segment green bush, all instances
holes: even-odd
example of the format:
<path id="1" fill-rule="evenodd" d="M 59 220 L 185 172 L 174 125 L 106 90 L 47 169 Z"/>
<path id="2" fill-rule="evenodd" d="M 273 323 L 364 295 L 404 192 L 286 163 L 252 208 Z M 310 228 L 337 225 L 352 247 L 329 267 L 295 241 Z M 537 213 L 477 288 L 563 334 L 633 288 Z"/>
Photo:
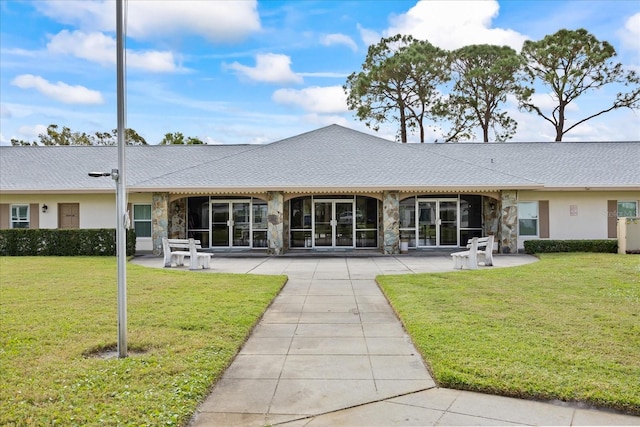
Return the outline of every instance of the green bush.
<path id="1" fill-rule="evenodd" d="M 0 231 L 0 256 L 116 256 L 116 229 L 75 229 L 71 230 L 51 229 L 5 229 Z M 127 231 L 127 256 L 135 255 L 135 246 L 136 242 L 135 231 L 132 229 Z"/>
<path id="2" fill-rule="evenodd" d="M 618 244 L 617 240 L 529 240 L 524 242 L 524 246 L 526 254 L 565 252 L 584 252 L 607 253 L 617 253 L 618 248 Z"/>

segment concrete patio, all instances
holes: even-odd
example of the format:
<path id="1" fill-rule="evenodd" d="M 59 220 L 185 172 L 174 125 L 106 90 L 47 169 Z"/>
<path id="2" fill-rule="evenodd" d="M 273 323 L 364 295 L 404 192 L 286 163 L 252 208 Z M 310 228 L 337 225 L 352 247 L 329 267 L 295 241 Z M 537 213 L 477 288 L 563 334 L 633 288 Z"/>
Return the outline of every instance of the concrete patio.
<path id="1" fill-rule="evenodd" d="M 564 404 L 530 401 L 448 389 L 438 388 L 407 334 L 373 279 L 376 275 L 453 271 L 451 258 L 446 254 L 428 256 L 372 256 L 260 257 L 214 256 L 211 269 L 194 273 L 225 272 L 260 274 L 287 274 L 289 281 L 267 310 L 236 358 L 193 417 L 190 426 L 421 426 L 446 425 L 640 425 L 640 418 Z M 497 255 L 494 268 L 510 267 L 533 262 L 537 259 L 526 255 Z M 161 268 L 162 258 L 148 256 L 135 258 L 132 263 Z"/>

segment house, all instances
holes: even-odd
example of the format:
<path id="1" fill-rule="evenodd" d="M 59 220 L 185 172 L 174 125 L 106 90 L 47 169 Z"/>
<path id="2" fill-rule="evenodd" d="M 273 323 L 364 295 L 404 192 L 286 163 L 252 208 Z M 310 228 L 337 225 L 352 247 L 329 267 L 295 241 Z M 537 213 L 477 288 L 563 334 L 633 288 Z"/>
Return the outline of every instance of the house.
<path id="1" fill-rule="evenodd" d="M 126 146 L 126 185 L 131 226 L 137 231 L 137 250 L 160 253 L 162 237 L 193 237 L 212 250 L 266 250 L 273 255 L 291 251 L 376 249 L 386 254 L 398 253 L 402 241 L 413 250 L 462 247 L 471 236 L 496 235 L 502 254 L 521 250 L 526 239 L 616 239 L 616 217 L 637 216 L 640 197 L 640 142 L 401 144 L 339 126 L 334 125 L 265 145 Z M 117 148 L 110 146 L 50 146 L 42 147 L 0 147 L 0 228 L 115 228 L 115 182 L 108 177 L 90 177 L 87 172 L 117 169 Z"/>

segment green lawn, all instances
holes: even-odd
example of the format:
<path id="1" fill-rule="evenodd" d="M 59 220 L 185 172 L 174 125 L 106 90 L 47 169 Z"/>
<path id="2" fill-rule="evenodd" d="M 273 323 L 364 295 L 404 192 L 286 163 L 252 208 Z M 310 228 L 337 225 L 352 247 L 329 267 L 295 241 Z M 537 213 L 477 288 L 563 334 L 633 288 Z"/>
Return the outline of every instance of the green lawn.
<path id="1" fill-rule="evenodd" d="M 404 323 L 440 386 L 529 398 L 586 402 L 590 404 L 640 414 L 640 256 L 609 254 L 544 254 L 539 262 L 516 268 L 455 272 L 450 273 L 389 276 L 378 277 L 378 281 Z"/>
<path id="2" fill-rule="evenodd" d="M 211 274 L 146 268 L 134 265 L 127 265 L 129 358 L 105 360 L 86 356 L 89 352 L 115 346 L 117 338 L 117 306 L 116 261 L 114 257 L 86 258 L 40 257 L 1 257 L 0 263 L 0 425 L 19 426 L 44 425 L 181 425 L 187 421 L 213 384 L 230 362 L 267 306 L 285 282 L 285 276 L 270 276 Z"/>

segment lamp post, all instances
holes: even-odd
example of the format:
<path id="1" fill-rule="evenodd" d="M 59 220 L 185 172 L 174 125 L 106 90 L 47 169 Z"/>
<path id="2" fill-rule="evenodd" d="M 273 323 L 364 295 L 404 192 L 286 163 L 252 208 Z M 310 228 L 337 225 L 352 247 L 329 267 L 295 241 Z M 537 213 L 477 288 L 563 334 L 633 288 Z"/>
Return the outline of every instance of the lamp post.
<path id="1" fill-rule="evenodd" d="M 116 185 L 116 242 L 117 264 L 118 304 L 118 358 L 127 358 L 127 333 L 126 270 L 126 225 L 125 162 L 125 70 L 124 43 L 124 0 L 116 0 L 116 54 L 117 76 L 117 132 L 118 168 L 108 172 L 88 172 L 91 177 L 111 176 Z"/>
<path id="2" fill-rule="evenodd" d="M 116 184 L 116 214 L 117 218 L 116 225 L 116 244 L 117 266 L 117 293 L 118 331 L 117 350 L 119 359 L 127 357 L 127 310 L 126 287 L 126 219 L 124 196 L 121 186 L 121 176 L 118 169 L 112 169 L 111 172 L 88 172 L 89 177 L 102 177 L 111 176 Z"/>

